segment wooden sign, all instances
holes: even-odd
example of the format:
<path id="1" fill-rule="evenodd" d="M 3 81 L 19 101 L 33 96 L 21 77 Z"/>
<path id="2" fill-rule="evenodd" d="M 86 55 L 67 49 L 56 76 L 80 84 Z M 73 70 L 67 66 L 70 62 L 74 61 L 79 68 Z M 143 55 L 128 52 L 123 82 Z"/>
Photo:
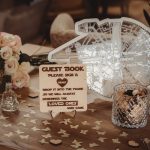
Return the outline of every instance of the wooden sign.
<path id="1" fill-rule="evenodd" d="M 40 108 L 41 112 L 46 112 L 50 111 L 59 112 L 67 112 L 76 110 L 77 111 L 86 111 L 87 107 L 87 88 L 86 73 L 86 69 L 85 65 L 77 64 L 69 64 L 65 65 L 42 65 L 39 67 L 39 71 L 40 95 Z"/>

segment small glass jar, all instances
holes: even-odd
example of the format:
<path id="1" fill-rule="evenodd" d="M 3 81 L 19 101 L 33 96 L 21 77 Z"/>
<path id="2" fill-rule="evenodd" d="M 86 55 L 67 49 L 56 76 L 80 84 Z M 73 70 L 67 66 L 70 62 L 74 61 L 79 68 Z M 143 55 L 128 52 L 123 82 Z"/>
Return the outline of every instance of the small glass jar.
<path id="1" fill-rule="evenodd" d="M 146 126 L 148 118 L 149 104 L 148 96 L 148 92 L 147 88 L 141 85 L 133 84 L 121 84 L 116 86 L 115 85 L 113 99 L 112 116 L 112 123 L 118 126 L 130 128 L 138 128 Z"/>
<path id="2" fill-rule="evenodd" d="M 19 108 L 19 102 L 18 102 L 16 93 L 12 90 L 12 83 L 6 83 L 6 87 L 5 90 L 2 95 L 1 107 L 2 111 L 9 112 L 13 112 L 18 110 Z"/>

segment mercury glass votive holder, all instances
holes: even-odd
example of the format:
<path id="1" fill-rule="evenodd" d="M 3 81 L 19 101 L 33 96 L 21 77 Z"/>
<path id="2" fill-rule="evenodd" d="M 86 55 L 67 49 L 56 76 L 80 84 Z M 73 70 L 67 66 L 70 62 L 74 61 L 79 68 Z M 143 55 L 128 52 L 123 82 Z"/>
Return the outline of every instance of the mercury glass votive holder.
<path id="1" fill-rule="evenodd" d="M 112 121 L 115 125 L 128 128 L 140 128 L 146 126 L 148 118 L 149 106 L 149 101 L 148 97 L 149 93 L 146 87 L 142 86 L 143 85 L 131 84 L 121 84 L 114 87 L 113 103 L 112 110 Z"/>

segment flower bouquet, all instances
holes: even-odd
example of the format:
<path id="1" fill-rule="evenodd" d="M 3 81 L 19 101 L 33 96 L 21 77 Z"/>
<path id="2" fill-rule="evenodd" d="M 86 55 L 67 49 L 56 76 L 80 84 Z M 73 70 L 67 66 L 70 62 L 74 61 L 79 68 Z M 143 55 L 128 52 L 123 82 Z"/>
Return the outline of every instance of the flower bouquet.
<path id="1" fill-rule="evenodd" d="M 28 73 L 30 69 L 30 65 L 29 60 L 30 62 L 30 58 L 27 54 L 21 53 L 20 48 L 22 45 L 21 38 L 17 35 L 13 35 L 8 33 L 2 32 L 0 32 L 0 85 L 2 89 L 4 86 L 3 82 L 5 78 L 5 75 L 10 75 L 11 77 L 12 85 L 14 89 L 16 89 L 26 87 L 29 85 L 29 80 L 30 78 Z"/>

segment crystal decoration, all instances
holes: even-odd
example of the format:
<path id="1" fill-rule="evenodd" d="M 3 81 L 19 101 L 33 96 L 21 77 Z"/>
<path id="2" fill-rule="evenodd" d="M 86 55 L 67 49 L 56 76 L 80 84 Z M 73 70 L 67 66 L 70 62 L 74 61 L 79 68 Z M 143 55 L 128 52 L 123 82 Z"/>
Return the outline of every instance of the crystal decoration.
<path id="1" fill-rule="evenodd" d="M 49 61 L 53 62 L 54 61 L 58 63 L 81 63 L 86 64 L 87 68 L 87 81 L 89 89 L 93 90 L 102 95 L 109 98 L 112 97 L 114 91 L 113 86 L 123 83 L 132 83 L 147 86 L 150 84 L 150 33 L 150 29 L 141 23 L 133 19 L 124 17 L 120 19 L 105 19 L 101 21 L 97 19 L 87 19 L 77 22 L 75 26 L 75 31 L 79 36 L 50 52 L 48 57 Z"/>
<path id="2" fill-rule="evenodd" d="M 5 90 L 2 95 L 1 107 L 2 111 L 8 112 L 12 112 L 17 111 L 19 106 L 19 102 L 17 100 L 17 96 L 16 94 L 12 89 L 11 77 L 9 76 L 7 76 L 6 81 L 6 86 Z"/>

